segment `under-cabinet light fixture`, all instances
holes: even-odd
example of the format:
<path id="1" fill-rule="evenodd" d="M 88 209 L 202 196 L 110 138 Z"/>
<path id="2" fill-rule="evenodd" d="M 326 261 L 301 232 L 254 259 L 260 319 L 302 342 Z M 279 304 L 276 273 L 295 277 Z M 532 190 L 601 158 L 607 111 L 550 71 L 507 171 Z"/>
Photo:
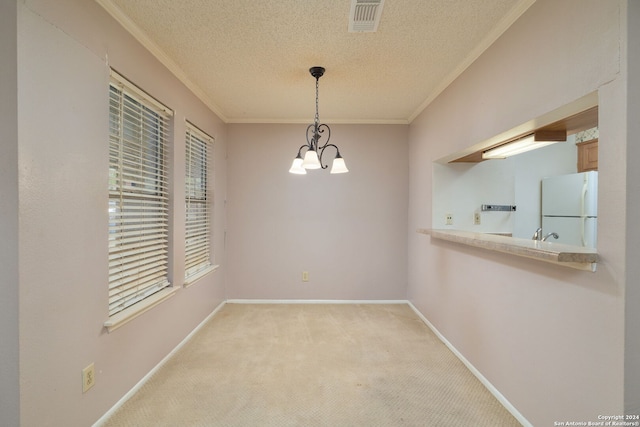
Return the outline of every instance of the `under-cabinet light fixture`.
<path id="1" fill-rule="evenodd" d="M 520 138 L 516 139 L 486 150 L 482 154 L 482 159 L 503 159 L 515 155 L 539 148 L 558 142 L 566 141 L 566 131 L 537 131 Z"/>
<path id="2" fill-rule="evenodd" d="M 294 174 L 307 174 L 306 169 L 325 169 L 329 166 L 322 163 L 323 153 L 327 147 L 332 147 L 336 149 L 336 155 L 333 161 L 330 173 L 334 174 L 339 173 L 346 173 L 348 170 L 337 146 L 329 143 L 331 135 L 331 131 L 328 125 L 319 123 L 318 104 L 318 96 L 319 78 L 325 73 L 325 68 L 321 67 L 312 67 L 309 71 L 312 76 L 316 79 L 316 109 L 314 123 L 307 127 L 306 135 L 307 143 L 300 147 L 289 171 Z M 323 145 L 319 145 L 319 140 L 325 131 L 327 132 L 327 137 L 326 141 Z M 306 148 L 306 152 L 303 159 L 302 153 Z"/>

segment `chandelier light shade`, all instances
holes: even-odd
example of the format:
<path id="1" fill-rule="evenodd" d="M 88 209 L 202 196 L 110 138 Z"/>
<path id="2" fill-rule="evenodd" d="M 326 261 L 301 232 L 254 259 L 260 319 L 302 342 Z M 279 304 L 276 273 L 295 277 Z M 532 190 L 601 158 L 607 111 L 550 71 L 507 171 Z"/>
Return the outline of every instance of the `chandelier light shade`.
<path id="1" fill-rule="evenodd" d="M 294 160 L 289 172 L 293 174 L 306 174 L 306 170 L 303 166 L 303 160 L 300 154 L 300 152 L 297 157 Z"/>
<path id="2" fill-rule="evenodd" d="M 319 85 L 319 78 L 325 73 L 325 68 L 321 67 L 313 67 L 309 69 L 310 74 L 316 79 L 316 105 L 314 123 L 307 127 L 306 136 L 307 143 L 300 147 L 289 171 L 294 174 L 306 174 L 307 170 L 316 169 L 324 169 L 328 168 L 328 164 L 323 164 L 323 156 L 326 148 L 333 147 L 336 151 L 336 155 L 333 161 L 330 173 L 335 174 L 348 172 L 345 162 L 340 153 L 338 147 L 334 144 L 329 143 L 331 135 L 331 131 L 328 125 L 319 123 L 318 101 Z M 320 139 L 326 132 L 326 141 L 320 146 Z"/>
<path id="3" fill-rule="evenodd" d="M 322 166 L 319 159 L 316 149 L 308 149 L 305 155 L 304 160 L 301 166 L 306 169 L 320 169 Z"/>
<path id="4" fill-rule="evenodd" d="M 345 162 L 341 155 L 338 153 L 334 159 L 330 173 L 334 174 L 339 173 L 344 173 L 348 172 Z"/>

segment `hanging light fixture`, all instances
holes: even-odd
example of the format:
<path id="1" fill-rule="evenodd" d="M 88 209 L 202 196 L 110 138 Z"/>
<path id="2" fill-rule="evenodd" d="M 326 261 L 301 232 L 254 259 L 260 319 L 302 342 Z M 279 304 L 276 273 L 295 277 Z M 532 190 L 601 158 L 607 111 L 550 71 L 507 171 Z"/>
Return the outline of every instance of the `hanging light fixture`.
<path id="1" fill-rule="evenodd" d="M 327 147 L 332 147 L 336 149 L 336 155 L 333 161 L 330 173 L 334 174 L 339 173 L 346 173 L 348 170 L 337 146 L 329 143 L 331 135 L 331 131 L 328 125 L 319 123 L 318 102 L 318 98 L 319 78 L 325 73 L 325 68 L 321 67 L 313 67 L 309 69 L 310 74 L 316 79 L 316 109 L 314 123 L 307 127 L 306 135 L 307 143 L 301 146 L 298 151 L 297 155 L 293 162 L 289 172 L 295 174 L 306 174 L 308 169 L 325 169 L 329 166 L 322 162 L 324 151 Z M 326 131 L 326 142 L 320 146 L 320 139 Z M 302 155 L 304 151 L 304 158 Z"/>

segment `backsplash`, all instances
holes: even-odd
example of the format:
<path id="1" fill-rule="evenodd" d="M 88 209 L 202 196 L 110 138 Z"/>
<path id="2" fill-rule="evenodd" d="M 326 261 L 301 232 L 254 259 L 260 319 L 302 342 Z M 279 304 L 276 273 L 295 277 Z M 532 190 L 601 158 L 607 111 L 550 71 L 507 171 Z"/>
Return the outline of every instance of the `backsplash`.
<path id="1" fill-rule="evenodd" d="M 598 127 L 594 127 L 589 129 L 579 132 L 575 134 L 575 142 L 578 143 L 588 141 L 599 138 L 599 132 Z"/>

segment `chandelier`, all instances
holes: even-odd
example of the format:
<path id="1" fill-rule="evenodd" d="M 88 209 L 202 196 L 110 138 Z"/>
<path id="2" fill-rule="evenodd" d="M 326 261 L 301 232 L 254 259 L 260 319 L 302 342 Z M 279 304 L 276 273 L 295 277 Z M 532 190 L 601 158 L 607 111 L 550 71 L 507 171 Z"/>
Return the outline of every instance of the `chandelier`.
<path id="1" fill-rule="evenodd" d="M 316 109 L 314 123 L 308 126 L 306 132 L 307 143 L 300 147 L 291 167 L 289 172 L 295 174 L 306 174 L 308 169 L 325 169 L 329 166 L 323 163 L 323 156 L 324 152 L 327 147 L 333 147 L 336 151 L 336 155 L 333 161 L 330 173 L 334 174 L 339 173 L 346 173 L 348 170 L 337 146 L 329 143 L 331 135 L 331 131 L 328 125 L 319 123 L 318 102 L 318 98 L 319 78 L 325 73 L 325 68 L 321 67 L 313 67 L 309 69 L 310 74 L 316 79 Z M 326 131 L 326 142 L 320 146 L 320 139 Z M 301 156 L 304 151 L 304 158 Z"/>

